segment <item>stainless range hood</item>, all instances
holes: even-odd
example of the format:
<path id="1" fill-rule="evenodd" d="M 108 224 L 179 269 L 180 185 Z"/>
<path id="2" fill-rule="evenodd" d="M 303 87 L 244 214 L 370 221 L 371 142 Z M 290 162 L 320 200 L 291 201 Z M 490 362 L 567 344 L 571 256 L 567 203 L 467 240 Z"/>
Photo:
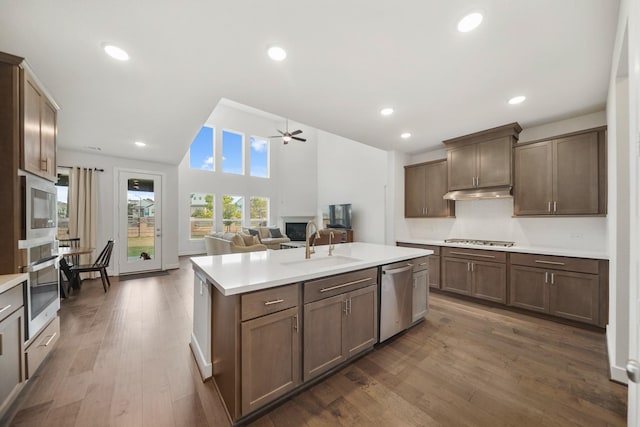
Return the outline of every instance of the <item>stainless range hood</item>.
<path id="1" fill-rule="evenodd" d="M 503 187 L 497 187 L 473 189 L 452 191 L 446 193 L 442 198 L 446 200 L 471 200 L 486 199 L 505 198 L 512 197 L 510 185 Z"/>

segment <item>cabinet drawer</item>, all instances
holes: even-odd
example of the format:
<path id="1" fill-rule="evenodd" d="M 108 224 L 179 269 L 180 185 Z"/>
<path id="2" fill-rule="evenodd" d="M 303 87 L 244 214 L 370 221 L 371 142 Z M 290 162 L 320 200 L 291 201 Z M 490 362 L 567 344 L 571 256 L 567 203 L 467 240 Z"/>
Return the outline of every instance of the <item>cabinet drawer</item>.
<path id="1" fill-rule="evenodd" d="M 414 265 L 413 270 L 415 272 L 426 270 L 428 269 L 428 256 L 423 256 L 425 257 L 421 257 L 410 260 L 410 262 Z"/>
<path id="2" fill-rule="evenodd" d="M 511 265 L 519 265 L 537 267 L 547 269 L 553 269 L 579 272 L 595 274 L 599 274 L 599 260 L 587 259 L 543 255 L 539 255 L 516 253 L 511 253 Z"/>
<path id="3" fill-rule="evenodd" d="M 319 300 L 336 295 L 348 292 L 368 286 L 377 283 L 378 268 L 370 268 L 370 269 L 362 270 L 329 277 L 307 282 L 304 285 L 304 302 L 306 303 Z"/>
<path id="4" fill-rule="evenodd" d="M 54 347 L 59 338 L 60 330 L 59 318 L 57 315 L 55 318 L 42 332 L 29 346 L 26 350 L 25 354 L 26 358 L 26 377 L 29 378 L 33 375 L 45 358 Z"/>
<path id="5" fill-rule="evenodd" d="M 421 249 L 431 250 L 434 252 L 433 255 L 440 255 L 440 246 L 427 245 L 423 244 L 406 243 L 402 242 L 397 242 L 397 246 L 404 247 L 418 248 Z"/>
<path id="6" fill-rule="evenodd" d="M 283 310 L 288 308 L 297 306 L 299 297 L 299 284 L 293 284 L 246 294 L 241 296 L 241 320 L 243 321 Z"/>
<path id="7" fill-rule="evenodd" d="M 444 247 L 442 252 L 445 257 L 450 257 L 463 258 L 473 260 L 506 263 L 506 252 L 494 251 L 461 248 L 449 247 Z"/>
<path id="8" fill-rule="evenodd" d="M 23 298 L 23 290 L 24 282 L 18 285 L 1 294 L 0 295 L 0 321 L 6 318 L 16 310 L 24 305 Z"/>

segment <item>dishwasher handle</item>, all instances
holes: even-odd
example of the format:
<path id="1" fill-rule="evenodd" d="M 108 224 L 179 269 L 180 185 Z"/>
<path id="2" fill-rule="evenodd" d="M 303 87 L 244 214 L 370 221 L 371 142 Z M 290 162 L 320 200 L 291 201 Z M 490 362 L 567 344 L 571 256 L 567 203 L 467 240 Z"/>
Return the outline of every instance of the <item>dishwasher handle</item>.
<path id="1" fill-rule="evenodd" d="M 413 264 L 408 264 L 408 265 L 404 267 L 386 270 L 383 269 L 382 274 L 398 274 L 413 269 Z"/>

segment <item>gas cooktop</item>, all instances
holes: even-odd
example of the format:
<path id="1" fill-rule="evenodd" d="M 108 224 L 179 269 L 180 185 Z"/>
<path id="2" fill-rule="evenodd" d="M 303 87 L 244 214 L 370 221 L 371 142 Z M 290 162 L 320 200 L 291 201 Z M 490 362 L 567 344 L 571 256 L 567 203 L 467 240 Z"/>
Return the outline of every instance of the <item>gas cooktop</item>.
<path id="1" fill-rule="evenodd" d="M 515 245 L 515 242 L 503 241 L 479 240 L 477 239 L 465 239 L 456 238 L 452 239 L 445 239 L 443 242 L 448 243 L 467 244 L 472 245 L 495 246 L 510 247 Z"/>

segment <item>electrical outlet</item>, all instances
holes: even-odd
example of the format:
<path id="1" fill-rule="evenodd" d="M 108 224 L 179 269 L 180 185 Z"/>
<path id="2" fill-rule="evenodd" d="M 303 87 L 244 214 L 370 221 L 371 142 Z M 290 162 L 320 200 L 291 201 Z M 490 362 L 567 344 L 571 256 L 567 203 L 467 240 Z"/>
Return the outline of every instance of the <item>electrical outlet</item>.
<path id="1" fill-rule="evenodd" d="M 574 232 L 572 233 L 570 233 L 569 236 L 572 239 L 581 239 L 583 238 L 583 234 L 582 233 L 578 233 Z"/>

